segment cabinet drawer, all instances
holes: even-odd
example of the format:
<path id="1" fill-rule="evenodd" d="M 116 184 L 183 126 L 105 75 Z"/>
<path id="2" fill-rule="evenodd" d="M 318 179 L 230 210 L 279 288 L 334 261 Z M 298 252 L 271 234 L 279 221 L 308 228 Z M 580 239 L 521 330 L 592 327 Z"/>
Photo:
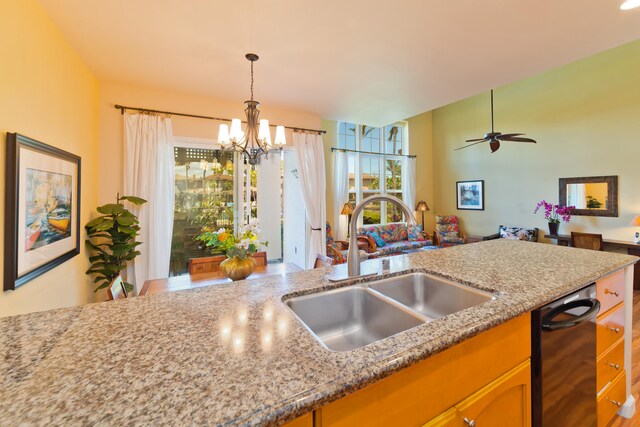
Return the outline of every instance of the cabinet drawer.
<path id="1" fill-rule="evenodd" d="M 597 318 L 597 355 L 600 356 L 611 346 L 624 336 L 624 304 L 620 304 L 601 317 Z"/>
<path id="2" fill-rule="evenodd" d="M 623 301 L 624 295 L 624 271 L 623 271 L 607 276 L 597 281 L 596 280 L 597 298 L 601 304 L 600 314 L 604 314 L 612 308 Z"/>
<path id="3" fill-rule="evenodd" d="M 597 410 L 598 427 L 606 427 L 608 424 L 616 414 L 620 406 L 626 402 L 626 395 L 625 372 L 623 369 L 614 380 L 598 397 Z"/>
<path id="4" fill-rule="evenodd" d="M 597 390 L 599 392 L 621 372 L 624 368 L 624 340 L 620 339 L 615 345 L 597 359 Z"/>

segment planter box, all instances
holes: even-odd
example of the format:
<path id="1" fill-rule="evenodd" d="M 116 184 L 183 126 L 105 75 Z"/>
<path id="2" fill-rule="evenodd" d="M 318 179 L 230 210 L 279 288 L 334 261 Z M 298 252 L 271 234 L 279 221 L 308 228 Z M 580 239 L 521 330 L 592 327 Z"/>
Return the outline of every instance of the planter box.
<path id="1" fill-rule="evenodd" d="M 219 266 L 227 257 L 224 255 L 216 255 L 216 256 L 193 258 L 189 260 L 189 274 L 198 274 L 209 273 L 219 271 Z M 252 256 L 256 261 L 256 267 L 266 266 L 267 262 L 267 252 L 257 252 Z"/>

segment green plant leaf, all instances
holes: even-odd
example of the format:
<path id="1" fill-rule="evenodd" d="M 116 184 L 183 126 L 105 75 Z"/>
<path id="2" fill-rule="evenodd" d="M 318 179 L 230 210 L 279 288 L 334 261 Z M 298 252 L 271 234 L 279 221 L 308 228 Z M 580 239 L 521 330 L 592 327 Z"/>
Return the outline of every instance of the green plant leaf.
<path id="1" fill-rule="evenodd" d="M 106 220 L 100 224 L 94 227 L 97 230 L 102 231 L 107 230 L 113 227 L 115 223 L 115 221 L 110 219 L 108 219 Z"/>
<path id="2" fill-rule="evenodd" d="M 101 224 L 104 220 L 105 222 L 105 216 L 99 216 L 88 222 L 85 226 L 85 228 L 89 228 L 96 227 L 94 226 Z"/>
<path id="3" fill-rule="evenodd" d="M 120 200 L 126 200 L 134 204 L 139 206 L 147 202 L 147 200 L 134 196 L 120 196 Z"/>
<path id="4" fill-rule="evenodd" d="M 106 204 L 97 208 L 97 212 L 107 215 L 122 214 L 125 210 L 125 209 L 123 205 L 118 203 L 119 204 Z"/>
<path id="5" fill-rule="evenodd" d="M 133 217 L 131 217 L 122 215 L 118 217 L 117 216 L 116 220 L 120 225 L 127 226 L 133 225 L 134 223 L 135 222 Z"/>

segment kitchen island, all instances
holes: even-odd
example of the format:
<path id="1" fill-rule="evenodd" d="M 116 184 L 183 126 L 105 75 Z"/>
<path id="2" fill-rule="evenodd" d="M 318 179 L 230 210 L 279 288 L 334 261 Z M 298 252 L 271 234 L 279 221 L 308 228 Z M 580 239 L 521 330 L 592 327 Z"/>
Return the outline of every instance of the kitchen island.
<path id="1" fill-rule="evenodd" d="M 141 424 L 278 425 L 309 413 L 514 319 L 613 272 L 625 269 L 626 285 L 630 285 L 636 257 L 535 243 L 500 239 L 391 258 L 391 276 L 414 270 L 429 273 L 500 295 L 496 299 L 416 327 L 352 351 L 332 352 L 323 347 L 296 318 L 283 299 L 356 283 L 367 278 L 334 284 L 327 279 L 329 268 L 112 302 L 107 302 L 0 319 L 0 412 L 3 424 L 83 424 L 130 425 Z M 625 301 L 631 294 L 631 286 L 625 286 Z"/>

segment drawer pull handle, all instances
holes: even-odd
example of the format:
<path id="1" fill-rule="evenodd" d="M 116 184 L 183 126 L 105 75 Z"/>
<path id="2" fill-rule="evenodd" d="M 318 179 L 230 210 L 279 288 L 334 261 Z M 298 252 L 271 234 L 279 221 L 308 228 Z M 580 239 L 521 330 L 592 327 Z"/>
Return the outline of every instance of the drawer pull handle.
<path id="1" fill-rule="evenodd" d="M 623 405 L 620 402 L 616 401 L 613 400 L 608 398 L 608 400 L 619 408 Z"/>
<path id="2" fill-rule="evenodd" d="M 611 327 L 609 328 L 612 332 L 617 333 L 621 332 L 620 331 L 620 328 L 615 327 Z"/>
<path id="3" fill-rule="evenodd" d="M 469 427 L 475 427 L 476 425 L 475 420 L 468 420 L 465 416 L 464 421 Z"/>
<path id="4" fill-rule="evenodd" d="M 604 293 L 606 294 L 610 294 L 615 296 L 616 297 L 620 296 L 618 295 L 620 294 L 616 291 L 611 291 L 608 289 L 606 287 Z"/>
<path id="5" fill-rule="evenodd" d="M 608 362 L 608 365 L 612 367 L 617 370 L 619 370 L 620 366 L 619 364 L 616 364 Z"/>

